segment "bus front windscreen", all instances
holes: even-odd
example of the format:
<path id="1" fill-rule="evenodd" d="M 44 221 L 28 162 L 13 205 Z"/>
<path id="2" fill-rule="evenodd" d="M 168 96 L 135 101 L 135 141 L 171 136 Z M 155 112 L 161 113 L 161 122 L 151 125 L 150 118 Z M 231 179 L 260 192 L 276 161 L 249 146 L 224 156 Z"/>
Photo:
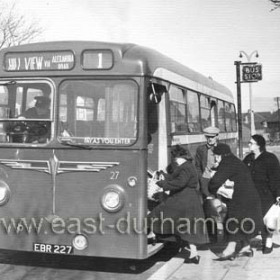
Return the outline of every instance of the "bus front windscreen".
<path id="1" fill-rule="evenodd" d="M 51 139 L 51 128 L 53 121 L 53 92 L 51 84 L 47 81 L 33 80 L 13 80 L 9 81 L 0 81 L 0 143 L 11 144 L 11 143 L 22 144 L 47 144 Z"/>
<path id="2" fill-rule="evenodd" d="M 137 97 L 138 88 L 136 83 L 130 80 L 67 80 L 62 83 L 59 89 L 59 138 L 62 143 L 88 145 L 116 145 L 125 146 L 133 144 L 136 140 L 137 132 L 137 105 L 138 95 Z"/>

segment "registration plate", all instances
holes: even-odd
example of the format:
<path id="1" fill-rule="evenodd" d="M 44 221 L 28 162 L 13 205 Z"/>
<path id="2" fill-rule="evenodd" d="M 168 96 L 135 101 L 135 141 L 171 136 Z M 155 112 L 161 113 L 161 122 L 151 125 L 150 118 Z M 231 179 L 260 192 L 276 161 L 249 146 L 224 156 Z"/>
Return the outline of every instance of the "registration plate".
<path id="1" fill-rule="evenodd" d="M 33 251 L 36 252 L 46 253 L 59 254 L 73 254 L 73 246 L 67 245 L 62 245 L 48 244 L 38 243 L 34 243 L 33 246 Z"/>

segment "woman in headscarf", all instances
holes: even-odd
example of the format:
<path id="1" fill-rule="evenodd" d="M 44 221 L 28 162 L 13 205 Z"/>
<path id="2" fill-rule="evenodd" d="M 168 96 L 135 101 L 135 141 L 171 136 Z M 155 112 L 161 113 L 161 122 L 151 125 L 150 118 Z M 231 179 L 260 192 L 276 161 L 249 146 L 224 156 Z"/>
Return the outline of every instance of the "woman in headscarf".
<path id="1" fill-rule="evenodd" d="M 220 142 L 213 150 L 215 156 L 215 160 L 218 164 L 217 171 L 210 181 L 209 186 L 209 191 L 216 196 L 221 186 L 222 186 L 229 182 L 233 185 L 233 195 L 226 198 L 222 197 L 223 202 L 227 205 L 227 216 L 225 222 L 225 226 L 228 239 L 228 244 L 221 254 L 217 260 L 232 260 L 237 256 L 253 256 L 253 252 L 250 246 L 250 239 L 256 236 L 262 228 L 263 224 L 260 198 L 252 180 L 250 173 L 242 161 L 232 154 L 229 146 Z M 236 253 L 237 243 L 241 242 L 241 250 Z"/>
<path id="2" fill-rule="evenodd" d="M 149 215 L 152 222 L 151 228 L 154 233 L 160 235 L 174 235 L 182 250 L 187 252 L 189 257 L 185 261 L 198 264 L 200 259 L 197 252 L 196 244 L 204 244 L 208 242 L 208 238 L 207 231 L 204 224 L 204 214 L 198 190 L 198 176 L 189 151 L 178 145 L 172 150 L 173 164 L 169 174 L 161 172 L 165 179 L 160 181 L 157 184 L 165 191 L 170 191 L 169 195 L 157 206 L 153 209 Z"/>
<path id="3" fill-rule="evenodd" d="M 272 205 L 276 202 L 277 197 L 280 197 L 280 167 L 279 162 L 276 156 L 272 153 L 266 151 L 266 142 L 263 136 L 256 134 L 250 138 L 249 146 L 251 153 L 245 157 L 244 162 L 248 167 L 250 171 L 257 190 L 259 193 L 261 199 L 262 209 L 262 215 L 264 216 Z M 268 231 L 265 226 L 262 230 L 262 250 L 263 254 L 268 254 L 272 252 L 273 246 L 272 237 L 272 233 Z"/>

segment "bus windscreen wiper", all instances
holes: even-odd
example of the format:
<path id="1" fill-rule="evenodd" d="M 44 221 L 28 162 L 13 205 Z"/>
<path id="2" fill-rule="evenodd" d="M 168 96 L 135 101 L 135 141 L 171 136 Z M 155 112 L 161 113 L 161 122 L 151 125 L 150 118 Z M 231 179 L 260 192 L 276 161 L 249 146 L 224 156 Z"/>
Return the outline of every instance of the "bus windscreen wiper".
<path id="1" fill-rule="evenodd" d="M 92 146 L 79 143 L 74 143 L 70 140 L 61 140 L 61 144 L 64 145 L 74 147 L 85 149 L 90 149 L 94 148 Z"/>
<path id="2" fill-rule="evenodd" d="M 13 85 L 17 84 L 17 82 L 13 80 L 9 80 L 11 81 L 0 81 L 0 85 L 5 85 L 3 86 L 9 85 Z"/>

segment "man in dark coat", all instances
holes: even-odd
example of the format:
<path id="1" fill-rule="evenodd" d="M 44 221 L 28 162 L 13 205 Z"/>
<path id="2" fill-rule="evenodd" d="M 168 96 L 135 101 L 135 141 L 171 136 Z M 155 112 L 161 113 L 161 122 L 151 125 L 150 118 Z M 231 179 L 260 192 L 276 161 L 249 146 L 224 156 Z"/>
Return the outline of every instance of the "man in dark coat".
<path id="1" fill-rule="evenodd" d="M 29 131 L 28 136 L 26 142 L 31 143 L 45 143 L 49 140 L 50 136 L 51 129 L 51 125 L 50 121 L 39 121 L 41 122 L 35 121 L 37 122 L 28 122 Z M 37 96 L 33 99 L 36 99 L 35 106 L 30 108 L 26 111 L 24 112 L 23 117 L 29 119 L 50 119 L 50 111 L 49 107 L 51 102 L 50 98 L 46 96 Z"/>
<path id="2" fill-rule="evenodd" d="M 219 129 L 211 126 L 204 129 L 204 134 L 206 138 L 207 143 L 202 145 L 198 146 L 195 157 L 195 164 L 198 174 L 200 186 L 200 190 L 204 198 L 211 196 L 210 192 L 209 194 L 208 186 L 211 175 L 211 170 L 214 166 L 214 159 L 213 148 L 217 145 L 219 133 Z"/>
<path id="3" fill-rule="evenodd" d="M 232 154 L 229 146 L 220 142 L 213 150 L 216 159 L 219 164 L 216 172 L 212 179 L 210 180 L 209 187 L 210 192 L 216 195 L 219 188 L 228 180 L 234 182 L 233 193 L 231 199 L 223 199 L 227 206 L 227 211 L 226 226 L 229 242 L 221 258 L 224 259 L 228 259 L 234 256 L 236 248 L 237 242 L 241 242 L 242 247 L 240 255 L 246 254 L 250 254 L 251 250 L 249 243 L 249 240 L 255 236 L 258 235 L 263 226 L 263 222 L 261 208 L 261 203 L 259 195 L 254 185 L 249 171 L 241 160 L 240 160 Z"/>
<path id="4" fill-rule="evenodd" d="M 252 177 L 261 199 L 262 205 L 262 213 L 264 217 L 272 204 L 276 202 L 276 198 L 280 196 L 280 167 L 279 162 L 276 156 L 272 153 L 266 151 L 266 143 L 264 137 L 256 134 L 252 136 L 250 141 L 249 146 L 251 153 L 245 157 L 244 162 L 248 167 L 251 172 Z M 265 227 L 262 232 L 263 246 L 262 250 L 264 254 L 270 253 L 273 247 L 272 244 L 272 235 Z"/>

